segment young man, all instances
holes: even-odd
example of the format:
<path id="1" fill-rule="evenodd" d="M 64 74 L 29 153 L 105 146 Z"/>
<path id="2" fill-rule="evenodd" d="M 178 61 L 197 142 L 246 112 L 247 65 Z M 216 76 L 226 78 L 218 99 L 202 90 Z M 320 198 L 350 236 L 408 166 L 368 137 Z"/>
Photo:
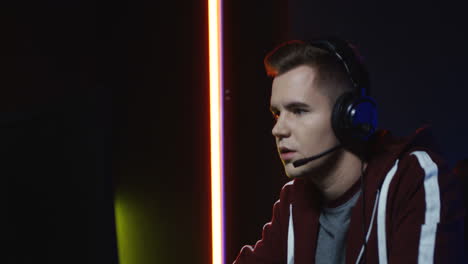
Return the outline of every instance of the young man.
<path id="1" fill-rule="evenodd" d="M 408 138 L 394 138 L 388 130 L 375 131 L 376 123 L 375 102 L 368 96 L 369 84 L 367 73 L 353 47 L 345 41 L 335 38 L 307 42 L 291 41 L 281 45 L 265 57 L 266 72 L 273 77 L 271 97 L 271 110 L 276 120 L 272 131 L 287 176 L 292 179 L 282 188 L 279 200 L 274 204 L 272 220 L 264 226 L 261 240 L 253 246 L 243 246 L 234 264 L 255 263 L 293 263 L 297 264 L 326 263 L 464 263 L 463 244 L 463 227 L 464 211 L 461 201 L 461 193 L 457 179 L 450 171 L 440 156 L 432 147 L 428 128 L 421 128 Z"/>

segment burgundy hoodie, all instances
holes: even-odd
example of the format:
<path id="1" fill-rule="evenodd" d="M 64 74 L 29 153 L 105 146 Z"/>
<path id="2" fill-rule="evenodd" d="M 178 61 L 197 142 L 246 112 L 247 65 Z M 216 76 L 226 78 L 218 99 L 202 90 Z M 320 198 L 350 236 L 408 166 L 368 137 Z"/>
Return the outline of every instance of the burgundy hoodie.
<path id="1" fill-rule="evenodd" d="M 394 138 L 388 130 L 379 130 L 371 140 L 372 149 L 368 166 L 364 174 L 365 180 L 364 197 L 362 193 L 352 210 L 349 228 L 346 239 L 346 263 L 464 263 L 464 211 L 459 180 L 451 171 L 432 145 L 430 129 L 426 127 L 417 130 L 412 136 L 405 138 Z M 285 184 L 281 191 L 280 198 L 273 206 L 273 215 L 271 221 L 264 226 L 261 239 L 253 246 L 244 246 L 233 264 L 264 263 L 310 264 L 315 263 L 315 253 L 319 227 L 320 206 L 317 192 L 312 185 L 302 179 L 295 179 Z M 364 250 L 364 233 L 367 237 L 366 250 Z M 363 228 L 363 216 L 367 225 Z M 365 210 L 363 214 L 363 196 Z"/>

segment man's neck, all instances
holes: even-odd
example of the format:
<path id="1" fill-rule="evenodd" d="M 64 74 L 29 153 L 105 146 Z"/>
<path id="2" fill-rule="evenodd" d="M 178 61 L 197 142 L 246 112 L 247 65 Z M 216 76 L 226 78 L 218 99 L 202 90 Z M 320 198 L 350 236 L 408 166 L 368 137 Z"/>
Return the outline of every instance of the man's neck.
<path id="1" fill-rule="evenodd" d="M 362 164 L 360 159 L 354 154 L 346 150 L 342 150 L 333 155 L 328 157 L 329 159 L 328 166 L 324 166 L 320 171 L 315 171 L 309 178 L 312 183 L 321 191 L 322 195 L 326 202 L 334 201 L 340 197 L 359 180 L 362 172 L 362 165 L 366 170 L 367 163 Z"/>

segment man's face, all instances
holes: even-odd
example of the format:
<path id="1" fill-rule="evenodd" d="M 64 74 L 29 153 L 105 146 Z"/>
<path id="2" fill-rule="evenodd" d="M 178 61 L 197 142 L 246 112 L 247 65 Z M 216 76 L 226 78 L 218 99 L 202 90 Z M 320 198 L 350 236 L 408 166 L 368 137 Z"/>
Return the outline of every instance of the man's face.
<path id="1" fill-rule="evenodd" d="M 272 129 L 272 133 L 275 138 L 279 154 L 285 168 L 286 173 L 290 178 L 304 175 L 320 167 L 330 156 L 321 158 L 310 162 L 305 165 L 295 168 L 292 163 L 297 160 L 315 155 L 327 150 L 338 144 L 338 141 L 333 132 L 331 125 L 331 107 L 328 99 L 318 88 L 314 81 L 316 74 L 315 70 L 308 66 L 303 65 L 295 68 L 274 78 L 272 86 L 272 91 L 270 103 L 271 110 L 276 119 L 276 123 Z"/>

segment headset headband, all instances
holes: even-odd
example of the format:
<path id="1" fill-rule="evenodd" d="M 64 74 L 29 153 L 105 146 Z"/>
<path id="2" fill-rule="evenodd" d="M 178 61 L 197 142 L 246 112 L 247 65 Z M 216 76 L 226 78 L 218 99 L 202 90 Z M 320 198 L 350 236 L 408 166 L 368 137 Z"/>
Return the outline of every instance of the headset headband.
<path id="1" fill-rule="evenodd" d="M 334 37 L 329 37 L 322 39 L 315 39 L 308 42 L 312 46 L 322 49 L 330 53 L 340 61 L 344 67 L 355 89 L 362 95 L 370 96 L 369 78 L 368 73 L 357 53 L 357 51 L 353 48 L 351 44 L 344 40 Z"/>

